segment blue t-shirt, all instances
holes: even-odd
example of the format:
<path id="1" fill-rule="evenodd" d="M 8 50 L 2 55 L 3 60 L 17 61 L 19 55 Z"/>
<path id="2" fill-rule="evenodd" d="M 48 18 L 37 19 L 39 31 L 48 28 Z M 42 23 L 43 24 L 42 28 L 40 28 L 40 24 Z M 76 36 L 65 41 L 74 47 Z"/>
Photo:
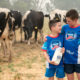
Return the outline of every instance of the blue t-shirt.
<path id="1" fill-rule="evenodd" d="M 71 27 L 67 24 L 62 27 L 62 32 L 64 36 L 64 45 L 65 49 L 64 58 L 64 63 L 69 64 L 80 64 L 79 61 L 80 63 L 80 54 L 78 54 L 78 47 L 80 43 L 80 25 L 76 26 L 75 28 Z"/>
<path id="2" fill-rule="evenodd" d="M 54 57 L 54 53 L 56 49 L 56 48 L 61 47 L 63 47 L 63 35 L 59 34 L 57 37 L 53 37 L 49 36 L 46 37 L 46 40 L 43 45 L 42 48 L 43 51 L 46 51 L 49 56 L 50 60 L 52 60 L 53 55 Z M 53 65 L 47 62 L 47 68 L 55 68 L 61 66 L 63 66 L 63 59 L 61 59 L 60 64 L 56 66 L 57 65 Z"/>

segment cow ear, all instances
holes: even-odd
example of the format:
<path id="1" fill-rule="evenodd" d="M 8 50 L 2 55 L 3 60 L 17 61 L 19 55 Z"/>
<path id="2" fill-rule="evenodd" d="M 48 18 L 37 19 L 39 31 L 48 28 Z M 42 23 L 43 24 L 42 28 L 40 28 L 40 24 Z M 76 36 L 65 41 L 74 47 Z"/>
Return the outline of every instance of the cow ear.
<path id="1" fill-rule="evenodd" d="M 61 18 L 61 14 L 59 14 L 60 19 Z"/>
<path id="2" fill-rule="evenodd" d="M 56 12 L 55 17 L 58 17 L 58 14 Z"/>
<path id="3" fill-rule="evenodd" d="M 9 13 L 9 14 L 12 18 L 12 13 L 10 12 Z"/>

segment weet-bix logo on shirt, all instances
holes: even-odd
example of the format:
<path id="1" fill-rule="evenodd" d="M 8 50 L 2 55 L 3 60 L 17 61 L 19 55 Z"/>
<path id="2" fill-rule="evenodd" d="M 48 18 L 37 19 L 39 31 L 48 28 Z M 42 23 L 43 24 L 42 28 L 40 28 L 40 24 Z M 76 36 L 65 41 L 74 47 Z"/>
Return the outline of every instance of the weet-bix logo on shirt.
<path id="1" fill-rule="evenodd" d="M 52 41 L 50 46 L 52 50 L 54 50 L 59 47 L 61 46 L 61 42 L 57 41 L 53 41 L 55 40 Z"/>
<path id="2" fill-rule="evenodd" d="M 67 32 L 66 35 L 66 40 L 70 40 L 69 41 L 76 39 L 76 33 L 74 32 Z"/>

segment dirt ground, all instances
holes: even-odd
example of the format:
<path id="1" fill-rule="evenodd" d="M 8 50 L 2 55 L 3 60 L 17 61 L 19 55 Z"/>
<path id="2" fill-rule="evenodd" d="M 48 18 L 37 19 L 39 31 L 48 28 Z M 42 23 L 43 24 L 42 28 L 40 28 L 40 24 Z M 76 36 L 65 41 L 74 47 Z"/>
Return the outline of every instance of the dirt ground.
<path id="1" fill-rule="evenodd" d="M 11 63 L 8 63 L 6 60 L 8 59 L 3 58 L 3 54 L 1 48 L 0 51 L 0 80 L 47 80 L 44 75 L 46 66 L 45 65 L 45 60 L 43 56 L 43 51 L 42 53 L 41 48 L 42 44 L 36 44 L 34 43 L 30 45 L 28 45 L 25 43 L 16 42 L 13 46 L 14 53 L 11 55 L 13 55 L 13 59 Z M 47 28 L 47 22 L 46 20 L 44 24 L 46 24 L 44 30 L 43 28 L 44 32 L 45 30 L 44 35 L 47 35 L 48 32 L 46 28 Z M 18 30 L 17 35 L 17 41 L 21 40 L 20 39 L 20 35 Z M 67 80 L 66 76 L 64 79 L 65 80 Z M 77 80 L 77 79 L 75 75 L 75 80 Z M 56 76 L 55 79 L 56 80 Z"/>

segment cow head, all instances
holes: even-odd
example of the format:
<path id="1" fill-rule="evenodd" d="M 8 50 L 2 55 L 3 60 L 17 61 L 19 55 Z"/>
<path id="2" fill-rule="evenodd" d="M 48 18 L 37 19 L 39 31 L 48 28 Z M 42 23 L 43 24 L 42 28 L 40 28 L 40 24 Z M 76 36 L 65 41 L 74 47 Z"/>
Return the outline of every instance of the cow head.
<path id="1" fill-rule="evenodd" d="M 13 27 L 14 31 L 19 28 L 21 27 L 22 16 L 20 12 L 18 11 L 11 10 L 12 17 L 15 19 L 14 24 L 13 22 L 14 26 Z"/>
<path id="2" fill-rule="evenodd" d="M 56 17 L 54 16 L 57 16 L 61 18 L 61 22 L 62 22 L 66 23 L 66 19 L 65 18 L 66 14 L 66 10 L 60 10 L 56 9 L 50 13 L 50 20 L 52 20 Z"/>
<path id="3" fill-rule="evenodd" d="M 13 17 L 12 16 L 11 12 L 9 12 L 9 17 L 8 21 L 9 29 L 9 33 L 8 37 L 11 41 L 13 39 L 14 35 L 14 29 L 13 31 L 14 21 L 15 21 Z"/>
<path id="4" fill-rule="evenodd" d="M 52 19 L 55 20 L 53 19 L 57 20 L 61 20 L 61 15 L 56 13 L 54 18 Z"/>
<path id="5" fill-rule="evenodd" d="M 24 32 L 28 34 L 26 35 L 28 40 L 30 38 L 32 37 L 33 27 L 32 23 L 29 21 L 25 23 L 25 22 L 24 20 L 25 26 L 23 28 Z"/>

